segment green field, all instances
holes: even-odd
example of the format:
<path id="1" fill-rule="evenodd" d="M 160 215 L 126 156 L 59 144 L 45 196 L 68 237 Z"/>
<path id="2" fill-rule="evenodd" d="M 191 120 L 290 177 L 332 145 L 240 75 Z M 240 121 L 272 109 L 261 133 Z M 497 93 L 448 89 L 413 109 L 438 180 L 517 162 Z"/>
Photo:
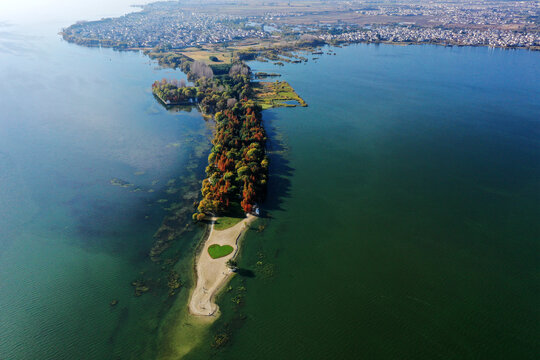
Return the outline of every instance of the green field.
<path id="1" fill-rule="evenodd" d="M 228 255 L 232 253 L 234 249 L 232 246 L 228 245 L 224 245 L 222 246 L 218 244 L 214 244 L 209 246 L 208 251 L 209 255 L 214 259 L 223 257 Z"/>
<path id="2" fill-rule="evenodd" d="M 255 82 L 253 88 L 257 104 L 260 105 L 263 110 L 276 107 L 295 107 L 299 105 L 303 107 L 307 107 L 307 104 L 295 91 L 290 84 L 285 81 L 276 81 L 274 82 Z M 298 104 L 290 103 L 292 102 L 297 102 Z"/>
<path id="3" fill-rule="evenodd" d="M 181 54 L 195 61 L 200 61 L 205 63 L 209 65 L 219 63 L 224 63 L 228 64 L 232 63 L 232 52 L 226 51 L 210 48 L 212 47 L 203 47 L 201 48 L 188 48 L 181 52 Z M 209 57 L 216 57 L 218 60 L 218 62 L 212 61 Z"/>
<path id="4" fill-rule="evenodd" d="M 237 217 L 229 217 L 226 216 L 218 218 L 214 224 L 214 229 L 219 231 L 220 230 L 224 230 L 229 228 L 237 224 L 241 221 L 243 220 L 243 218 Z"/>

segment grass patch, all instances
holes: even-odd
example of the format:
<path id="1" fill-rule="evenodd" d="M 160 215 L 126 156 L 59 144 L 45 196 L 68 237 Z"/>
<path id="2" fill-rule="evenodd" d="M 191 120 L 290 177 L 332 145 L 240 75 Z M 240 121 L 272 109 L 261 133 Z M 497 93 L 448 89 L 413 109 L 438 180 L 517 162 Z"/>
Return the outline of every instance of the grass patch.
<path id="1" fill-rule="evenodd" d="M 199 49 L 195 48 L 188 48 L 181 52 L 181 54 L 195 61 L 200 61 L 205 63 L 209 65 L 214 64 L 217 62 L 231 64 L 233 59 L 232 57 L 232 53 L 228 51 L 221 51 L 216 49 L 204 48 Z"/>
<path id="2" fill-rule="evenodd" d="M 233 226 L 237 224 L 241 221 L 246 218 L 245 212 L 243 210 L 239 202 L 231 202 L 227 212 L 222 214 L 216 221 L 214 225 L 214 230 L 224 230 Z"/>
<path id="3" fill-rule="evenodd" d="M 229 217 L 225 216 L 217 219 L 214 225 L 214 229 L 217 230 L 224 230 L 233 226 L 237 224 L 241 221 L 243 220 L 243 218 L 237 217 Z"/>
<path id="4" fill-rule="evenodd" d="M 301 106 L 305 107 L 307 104 L 294 90 L 286 81 L 277 81 L 275 82 L 255 82 L 253 88 L 257 104 L 261 106 L 263 110 L 266 109 L 276 107 L 293 107 L 298 106 L 291 102 L 296 102 Z"/>
<path id="5" fill-rule="evenodd" d="M 208 251 L 209 255 L 214 259 L 223 257 L 228 255 L 232 253 L 234 249 L 233 248 L 232 246 L 228 245 L 224 245 L 222 246 L 218 244 L 214 244 L 209 246 Z"/>

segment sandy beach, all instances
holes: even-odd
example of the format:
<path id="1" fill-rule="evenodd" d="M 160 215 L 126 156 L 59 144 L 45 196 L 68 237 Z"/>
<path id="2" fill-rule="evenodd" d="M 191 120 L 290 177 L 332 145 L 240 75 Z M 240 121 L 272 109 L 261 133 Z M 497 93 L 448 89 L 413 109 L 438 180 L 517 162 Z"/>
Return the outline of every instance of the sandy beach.
<path id="1" fill-rule="evenodd" d="M 197 280 L 195 289 L 191 293 L 189 304 L 189 310 L 191 314 L 199 316 L 215 316 L 217 319 L 218 307 L 214 301 L 216 295 L 228 281 L 234 273 L 226 265 L 227 261 L 235 257 L 238 251 L 238 242 L 243 232 L 247 229 L 247 225 L 256 218 L 249 214 L 246 219 L 227 229 L 218 231 L 214 229 L 213 223 L 209 235 L 196 259 L 196 270 Z M 213 244 L 226 245 L 232 246 L 234 250 L 230 255 L 215 259 L 211 258 L 208 252 L 208 247 Z"/>

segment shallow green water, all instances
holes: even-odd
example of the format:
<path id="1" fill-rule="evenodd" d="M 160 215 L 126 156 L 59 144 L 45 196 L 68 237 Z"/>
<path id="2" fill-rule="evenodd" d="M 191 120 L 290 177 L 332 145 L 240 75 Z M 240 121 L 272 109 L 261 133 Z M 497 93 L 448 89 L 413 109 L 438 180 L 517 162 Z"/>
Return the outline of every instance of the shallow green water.
<path id="1" fill-rule="evenodd" d="M 250 231 L 244 241 L 240 262 L 244 276 L 237 276 L 219 301 L 223 315 L 190 358 L 287 359 L 365 358 L 370 359 L 533 359 L 539 352 L 539 304 L 540 103 L 538 53 L 468 48 L 373 46 L 360 45 L 339 49 L 305 65 L 251 64 L 256 71 L 280 72 L 309 104 L 308 108 L 266 110 L 263 115 L 270 139 L 271 167 L 268 199 L 264 204 L 263 232 Z M 174 326 L 175 319 L 180 319 L 187 291 L 169 299 L 164 283 L 171 266 L 154 265 L 148 257 L 153 235 L 168 212 L 165 208 L 197 189 L 206 161 L 210 130 L 198 112 L 166 112 L 151 97 L 150 84 L 157 79 L 182 74 L 158 69 L 140 54 L 83 48 L 61 42 L 56 35 L 58 23 L 29 31 L 2 25 L 0 36 L 0 357 L 4 359 L 145 359 L 168 353 L 167 346 L 181 346 L 170 333 L 189 331 L 189 325 Z M 203 228 L 191 227 L 164 257 L 179 260 L 175 268 L 186 288 L 190 286 L 192 253 Z M 142 277 L 152 285 L 149 293 L 136 298 L 131 282 Z M 215 334 L 226 334 L 232 340 L 220 350 L 210 347 Z M 113 177 L 134 184 L 129 189 L 109 184 Z M 120 301 L 115 308 L 108 306 L 112 298 Z M 190 207 L 188 199 L 179 208 Z"/>
<path id="2" fill-rule="evenodd" d="M 240 266 L 253 271 L 256 277 L 237 277 L 219 303 L 226 314 L 214 327 L 214 333 L 231 335 L 230 345 L 220 350 L 211 349 L 212 335 L 194 358 L 263 359 L 534 359 L 539 354 L 540 196 L 540 62 L 539 53 L 491 50 L 483 48 L 404 47 L 358 45 L 336 50 L 337 56 L 326 56 L 314 63 L 276 67 L 258 62 L 252 65 L 255 70 L 281 72 L 310 106 L 305 108 L 271 110 L 264 113 L 265 125 L 270 131 L 272 155 L 271 181 L 264 232 L 251 231 L 244 241 Z M 238 307 L 230 300 L 244 293 L 244 305 Z"/>
<path id="3" fill-rule="evenodd" d="M 154 80 L 183 74 L 167 70 L 158 70 L 142 54 L 83 48 L 65 43 L 57 36 L 58 24 L 46 24 L 41 27 L 0 26 L 0 230 L 0 359 L 141 359 L 154 357 L 160 326 L 177 298 L 168 296 L 167 277 L 172 267 L 170 263 L 153 264 L 148 256 L 156 231 L 175 203 L 175 210 L 186 208 L 191 214 L 193 201 L 183 197 L 198 193 L 209 147 L 210 127 L 197 112 L 170 112 L 161 107 L 152 96 L 150 86 Z M 192 225 L 162 258 L 180 259 L 174 268 L 185 287 L 190 285 L 193 248 L 201 237 L 202 228 Z M 131 282 L 144 279 L 151 291 L 137 298 Z M 133 184 L 129 187 L 113 186 L 112 179 Z M 108 304 L 114 299 L 119 301 L 114 308 Z M 188 223 L 181 220 L 178 228 Z"/>

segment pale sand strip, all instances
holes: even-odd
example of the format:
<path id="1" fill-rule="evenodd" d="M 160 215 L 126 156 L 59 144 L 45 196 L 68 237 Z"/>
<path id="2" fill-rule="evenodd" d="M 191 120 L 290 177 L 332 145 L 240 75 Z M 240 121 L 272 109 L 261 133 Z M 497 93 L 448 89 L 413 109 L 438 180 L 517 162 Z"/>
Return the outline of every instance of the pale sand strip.
<path id="1" fill-rule="evenodd" d="M 236 256 L 238 251 L 238 241 L 249 223 L 251 223 L 256 217 L 248 214 L 247 218 L 230 228 L 218 231 L 214 229 L 214 224 L 211 225 L 210 234 L 204 244 L 201 251 L 196 260 L 196 269 L 197 281 L 195 289 L 191 293 L 189 304 L 189 310 L 191 314 L 201 316 L 216 316 L 218 313 L 218 307 L 214 301 L 216 296 L 219 291 L 227 282 L 234 273 L 226 266 L 226 262 Z M 228 245 L 233 247 L 234 251 L 229 255 L 216 259 L 212 259 L 208 253 L 208 247 L 213 244 Z"/>

